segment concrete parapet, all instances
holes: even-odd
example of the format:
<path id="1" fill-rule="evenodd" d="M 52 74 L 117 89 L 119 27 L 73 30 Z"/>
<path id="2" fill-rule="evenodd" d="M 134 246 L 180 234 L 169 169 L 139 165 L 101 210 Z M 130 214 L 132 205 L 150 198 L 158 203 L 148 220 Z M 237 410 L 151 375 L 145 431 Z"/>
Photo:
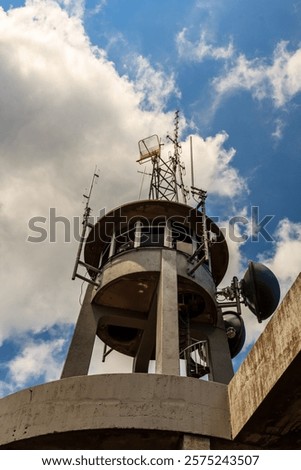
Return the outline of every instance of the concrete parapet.
<path id="1" fill-rule="evenodd" d="M 301 440 L 301 377 L 300 373 L 301 355 L 301 320 L 300 309 L 301 287 L 301 274 L 300 274 L 263 332 L 229 384 L 229 397 L 232 431 L 232 438 L 265 448 L 291 448 L 300 448 Z"/>
<path id="2" fill-rule="evenodd" d="M 203 381 L 192 378 L 151 374 L 112 374 L 90 376 L 72 377 L 49 383 L 21 391 L 0 400 L 0 448 L 56 448 L 84 448 L 82 439 L 75 447 L 70 446 L 70 434 L 85 432 L 85 440 L 90 434 L 96 448 L 103 448 L 94 435 L 98 432 L 103 436 L 105 431 L 107 448 L 124 448 L 120 442 L 120 430 L 124 433 L 137 431 L 135 444 L 137 449 L 141 449 L 143 445 L 139 440 L 139 434 L 145 439 L 145 432 L 162 434 L 165 430 L 165 437 L 170 433 L 171 438 L 185 433 L 207 436 L 215 436 L 226 439 L 230 439 L 230 421 L 227 397 L 227 385 Z M 160 436 L 152 445 L 156 448 L 160 448 Z M 47 440 L 51 442 L 52 447 L 48 447 Z M 43 444 L 39 447 L 39 438 Z M 170 444 L 166 444 L 168 449 Z"/>

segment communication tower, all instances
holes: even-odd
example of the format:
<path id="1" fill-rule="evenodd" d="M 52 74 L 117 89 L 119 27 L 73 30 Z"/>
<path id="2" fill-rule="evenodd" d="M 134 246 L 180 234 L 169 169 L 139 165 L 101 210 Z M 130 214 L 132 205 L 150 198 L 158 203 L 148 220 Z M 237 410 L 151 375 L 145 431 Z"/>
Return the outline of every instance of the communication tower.
<path id="1" fill-rule="evenodd" d="M 221 230 L 206 214 L 206 203 L 207 192 L 192 185 L 190 192 L 196 202 L 192 206 L 187 204 L 188 191 L 183 184 L 184 166 L 180 160 L 179 125 L 179 111 L 175 115 L 174 135 L 168 138 L 173 144 L 174 152 L 164 157 L 159 136 L 153 135 L 139 141 L 139 164 L 151 162 L 152 168 L 149 191 L 149 199 L 125 204 L 107 213 L 92 227 L 85 241 L 84 260 L 78 262 L 88 270 L 90 286 L 87 291 L 61 378 L 87 374 L 96 334 L 104 344 L 103 361 L 112 350 L 133 357 L 133 373 L 149 374 L 150 361 L 155 361 L 155 373 L 166 377 L 207 378 L 209 383 L 228 384 L 233 375 L 232 359 L 242 350 L 245 339 L 245 328 L 241 313 L 241 304 L 247 305 L 260 321 L 271 315 L 277 306 L 280 294 L 278 282 L 272 272 L 266 267 L 258 263 L 250 262 L 247 272 L 241 282 L 235 277 L 229 287 L 220 290 L 219 286 L 227 270 L 229 255 L 226 241 Z M 87 314 L 94 320 L 87 328 Z M 73 277 L 77 276 L 76 267 Z"/>
<path id="2" fill-rule="evenodd" d="M 49 386 L 48 394 L 64 402 L 65 420 L 48 415 L 53 427 L 45 422 L 32 439 L 38 449 L 44 441 L 46 448 L 115 449 L 212 449 L 214 439 L 231 440 L 229 425 L 227 385 L 233 377 L 232 360 L 244 346 L 245 334 L 241 305 L 245 304 L 260 322 L 269 317 L 277 307 L 280 293 L 277 279 L 268 268 L 259 263 L 251 262 L 241 282 L 235 276 L 230 286 L 220 289 L 220 284 L 227 270 L 229 254 L 226 240 L 221 230 L 206 213 L 206 191 L 192 186 L 190 192 L 195 202 L 191 205 L 187 204 L 188 191 L 183 182 L 184 166 L 180 159 L 181 147 L 179 140 L 179 113 L 176 111 L 174 135 L 168 138 L 173 144 L 173 154 L 163 156 L 162 145 L 157 134 L 139 141 L 139 163 L 151 162 L 152 168 L 148 199 L 127 203 L 108 212 L 93 225 L 89 222 L 91 193 L 97 173 L 93 176 L 83 219 L 83 230 L 72 277 L 87 281 L 88 285 L 60 380 Z M 103 361 L 112 350 L 133 358 L 132 373 L 87 376 L 96 335 L 104 343 Z M 87 271 L 86 277 L 78 271 L 83 268 Z M 150 373 L 150 364 L 155 364 L 155 371 Z"/>

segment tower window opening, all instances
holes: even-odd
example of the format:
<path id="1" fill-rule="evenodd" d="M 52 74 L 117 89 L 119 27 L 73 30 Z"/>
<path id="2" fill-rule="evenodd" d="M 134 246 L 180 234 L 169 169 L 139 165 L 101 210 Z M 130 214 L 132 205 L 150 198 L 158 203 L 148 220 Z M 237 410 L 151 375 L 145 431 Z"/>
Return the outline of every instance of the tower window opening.
<path id="1" fill-rule="evenodd" d="M 116 235 L 115 240 L 115 253 L 121 253 L 134 247 L 135 232 L 135 228 L 133 227 L 125 230 Z"/>
<path id="2" fill-rule="evenodd" d="M 116 234 L 114 232 L 111 237 L 110 241 L 107 242 L 101 254 L 99 266 L 100 267 L 104 266 L 109 259 L 116 254 L 119 254 L 127 250 L 134 248 L 135 230 L 135 226 L 130 228 L 126 228 Z"/>
<path id="3" fill-rule="evenodd" d="M 156 246 L 160 246 L 160 247 L 164 246 L 165 234 L 165 226 L 163 225 L 151 225 L 147 226 L 142 226 L 141 229 L 140 247 Z"/>
<path id="4" fill-rule="evenodd" d="M 172 234 L 174 242 L 179 241 L 188 243 L 192 244 L 192 234 L 190 229 L 184 225 L 176 221 L 171 221 Z"/>
<path id="5" fill-rule="evenodd" d="M 110 243 L 107 243 L 101 254 L 99 265 L 99 269 L 100 268 L 108 261 L 110 252 Z"/>
<path id="6" fill-rule="evenodd" d="M 204 312 L 205 308 L 205 302 L 202 296 L 199 294 L 188 292 L 179 293 L 178 297 L 178 301 L 179 313 L 183 315 L 188 316 L 192 318 L 196 317 L 200 315 Z"/>
<path id="7" fill-rule="evenodd" d="M 176 221 L 172 221 L 171 225 L 172 237 L 172 247 L 180 251 L 182 251 L 190 255 L 193 253 L 193 239 L 192 234 L 190 229 L 184 225 Z"/>

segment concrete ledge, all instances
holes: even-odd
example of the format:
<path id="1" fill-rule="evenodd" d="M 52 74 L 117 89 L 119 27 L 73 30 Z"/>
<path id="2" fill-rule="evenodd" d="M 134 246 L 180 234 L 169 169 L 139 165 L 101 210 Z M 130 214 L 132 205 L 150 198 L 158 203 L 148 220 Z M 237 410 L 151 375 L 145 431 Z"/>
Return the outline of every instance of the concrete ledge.
<path id="1" fill-rule="evenodd" d="M 166 431 L 214 436 L 229 439 L 231 434 L 226 385 L 183 377 L 148 374 L 111 374 L 68 378 L 23 390 L 0 400 L 0 447 L 22 440 L 57 434 L 84 431 L 130 429 Z"/>
<path id="2" fill-rule="evenodd" d="M 233 438 L 268 447 L 282 445 L 283 439 L 289 436 L 292 443 L 301 429 L 301 410 L 300 406 L 301 384 L 300 368 L 301 358 L 301 320 L 300 309 L 301 287 L 301 273 L 296 280 L 271 320 L 243 363 L 229 384 L 229 398 Z M 295 437 L 293 440 L 292 433 Z"/>

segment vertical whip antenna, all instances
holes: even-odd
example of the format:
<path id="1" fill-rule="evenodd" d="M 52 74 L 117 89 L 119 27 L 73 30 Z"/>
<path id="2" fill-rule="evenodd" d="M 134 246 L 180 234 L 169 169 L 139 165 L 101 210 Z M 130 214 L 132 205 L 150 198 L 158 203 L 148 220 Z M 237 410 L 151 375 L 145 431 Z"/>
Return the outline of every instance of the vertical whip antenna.
<path id="1" fill-rule="evenodd" d="M 194 173 L 193 156 L 193 149 L 192 136 L 190 136 L 190 152 L 191 168 L 191 187 L 194 187 Z"/>
<path id="2" fill-rule="evenodd" d="M 100 271 L 94 267 L 80 260 L 83 246 L 85 239 L 87 228 L 92 226 L 89 221 L 91 211 L 90 204 L 90 200 L 94 184 L 96 180 L 99 176 L 97 166 L 96 166 L 91 182 L 88 194 L 84 194 L 83 196 L 86 200 L 86 202 L 83 216 L 83 220 L 82 225 L 83 225 L 75 263 L 72 276 L 72 280 L 75 280 L 76 277 L 95 285 L 99 285 L 91 280 L 83 276 L 77 272 L 79 265 L 83 266 L 97 273 Z"/>

